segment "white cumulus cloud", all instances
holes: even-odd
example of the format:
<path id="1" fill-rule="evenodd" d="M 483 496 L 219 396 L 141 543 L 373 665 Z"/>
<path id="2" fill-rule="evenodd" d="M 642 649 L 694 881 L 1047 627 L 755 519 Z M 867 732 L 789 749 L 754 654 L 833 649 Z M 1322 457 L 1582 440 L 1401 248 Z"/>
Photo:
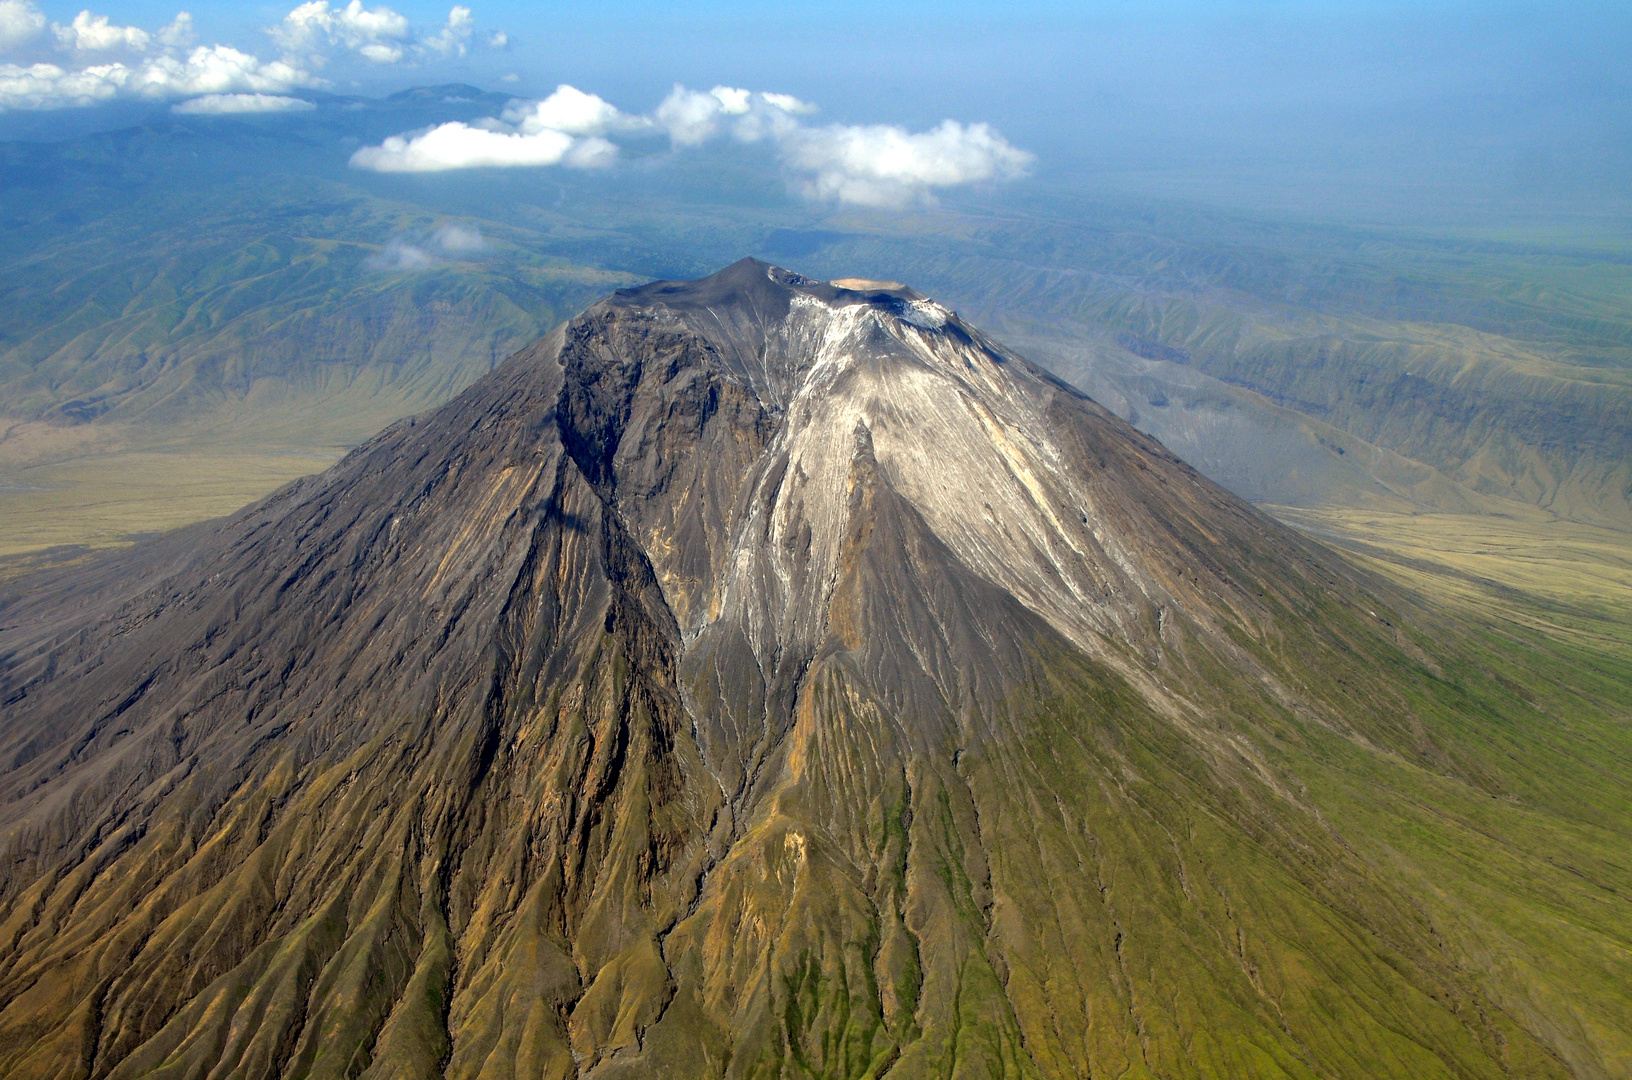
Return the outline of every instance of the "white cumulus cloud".
<path id="1" fill-rule="evenodd" d="M 334 6 L 327 0 L 308 0 L 289 11 L 280 24 L 266 31 L 287 55 L 304 57 L 318 66 L 324 61 L 326 48 L 339 47 L 377 64 L 416 63 L 435 57 L 466 56 L 475 37 L 475 18 L 470 7 L 456 4 L 449 11 L 444 23 L 431 34 L 414 29 L 407 17 L 383 4 L 369 9 L 359 0 L 351 0 L 343 7 Z M 500 49 L 509 39 L 501 30 L 488 35 L 486 44 Z"/>
<path id="2" fill-rule="evenodd" d="M 360 0 L 352 0 L 343 8 L 332 7 L 327 0 L 308 0 L 287 13 L 281 25 L 269 31 L 274 40 L 288 52 L 317 55 L 325 45 L 337 45 L 346 48 L 375 63 L 392 63 L 402 60 L 412 33 L 407 17 L 383 5 L 370 9 L 364 7 Z"/>
<path id="3" fill-rule="evenodd" d="M 675 146 L 698 146 L 717 134 L 722 116 L 747 112 L 746 91 L 719 85 L 709 92 L 693 91 L 677 83 L 673 90 L 659 105 L 655 113 L 656 121 L 666 129 Z"/>
<path id="4" fill-rule="evenodd" d="M 882 208 L 899 208 L 933 201 L 936 190 L 975 183 L 1010 180 L 1027 174 L 1035 157 L 1014 146 L 988 125 L 947 120 L 929 131 L 915 133 L 894 125 L 809 125 L 803 120 L 817 108 L 791 95 L 718 85 L 705 93 L 678 84 L 650 116 L 628 115 L 598 96 L 564 84 L 542 101 L 512 102 L 499 117 L 467 123 L 447 123 L 427 131 L 396 136 L 353 154 L 353 167 L 385 172 L 444 171 L 464 168 L 564 165 L 587 167 L 611 164 L 619 150 L 607 137 L 653 130 L 665 132 L 676 149 L 697 147 L 722 134 L 749 143 L 767 141 L 774 145 L 795 188 L 809 198 Z"/>
<path id="5" fill-rule="evenodd" d="M 88 10 L 81 10 L 69 25 L 53 24 L 52 29 L 61 47 L 78 51 L 103 51 L 120 48 L 138 52 L 146 50 L 152 36 L 146 31 L 134 26 L 118 26 L 111 23 L 108 15 L 94 15 Z"/>
<path id="6" fill-rule="evenodd" d="M 117 97 L 131 78 L 131 70 L 122 64 L 96 65 L 80 71 L 68 71 L 54 64 L 38 63 L 26 67 L 13 64 L 0 64 L 0 109 L 39 109 L 96 104 Z"/>
<path id="7" fill-rule="evenodd" d="M 385 5 L 367 7 L 359 0 L 336 7 L 327 0 L 309 0 L 293 8 L 269 33 L 283 49 L 282 59 L 268 61 L 227 45 L 196 46 L 192 16 L 184 10 L 159 30 L 113 24 L 109 17 L 84 9 L 68 24 L 49 23 L 30 0 L 0 0 L 0 49 L 30 42 L 49 26 L 59 48 L 73 53 L 74 62 L 0 63 L 0 111 L 85 106 L 122 97 L 157 99 L 229 94 L 286 96 L 290 90 L 327 85 L 316 73 L 328 62 L 330 50 L 338 49 L 376 63 L 416 62 L 437 55 L 465 55 L 475 32 L 471 8 L 456 4 L 436 33 L 420 36 L 406 17 Z M 608 145 L 573 147 L 574 160 L 605 160 L 613 148 Z M 274 108 L 287 110 L 297 107 L 240 105 L 238 111 Z M 121 49 L 125 56 L 96 56 Z M 188 108 L 204 112 L 211 106 L 199 105 Z"/>
<path id="8" fill-rule="evenodd" d="M 454 54 L 461 56 L 466 55 L 474 29 L 474 19 L 471 9 L 457 4 L 450 11 L 445 25 L 438 33 L 425 39 L 425 46 L 443 55 Z"/>
<path id="9" fill-rule="evenodd" d="M 248 92 L 279 94 L 296 88 L 317 85 L 316 78 L 304 69 L 284 61 L 263 62 L 254 56 L 224 45 L 194 47 L 185 57 L 169 56 L 156 57 L 142 66 L 133 82 L 136 91 L 146 96 L 158 98 L 191 95 Z"/>
<path id="10" fill-rule="evenodd" d="M 171 23 L 157 32 L 156 37 L 162 46 L 173 49 L 185 48 L 193 44 L 196 39 L 191 13 L 180 11 Z"/>
<path id="11" fill-rule="evenodd" d="M 1013 179 L 1026 174 L 1035 157 L 1013 146 L 986 124 L 963 125 L 949 119 L 928 132 L 911 133 L 899 127 L 882 125 L 801 128 L 782 138 L 782 148 L 787 165 L 800 177 L 800 188 L 810 197 L 876 207 L 898 208 L 927 199 L 935 189 L 988 181 Z"/>
<path id="12" fill-rule="evenodd" d="M 13 47 L 30 41 L 46 28 L 46 17 L 28 0 L 0 0 L 0 49 Z"/>
<path id="13" fill-rule="evenodd" d="M 717 86 L 705 93 L 677 84 L 653 115 L 677 148 L 698 146 L 725 132 L 742 142 L 774 141 L 799 190 L 809 198 L 878 207 L 898 208 L 932 199 L 934 190 L 973 183 L 1012 179 L 1025 174 L 1035 158 L 1010 144 L 987 124 L 964 125 L 949 119 L 930 131 L 915 133 L 890 125 L 846 125 L 808 126 L 801 118 L 817 110 L 791 95 Z"/>
<path id="14" fill-rule="evenodd" d="M 389 137 L 380 146 L 360 148 L 350 159 L 353 167 L 382 172 L 426 172 L 478 167 L 517 167 L 563 165 L 580 168 L 604 167 L 616 159 L 618 148 L 602 136 L 610 132 L 648 126 L 650 121 L 624 114 L 602 98 L 563 84 L 545 99 L 534 102 L 513 102 L 500 117 L 472 123 L 449 122 L 421 133 Z"/>
<path id="15" fill-rule="evenodd" d="M 762 92 L 757 96 L 770 106 L 790 114 L 808 114 L 818 111 L 815 106 L 804 102 L 792 95 L 770 92 Z"/>
<path id="16" fill-rule="evenodd" d="M 603 135 L 611 131 L 644 125 L 645 121 L 628 116 L 598 96 L 581 91 L 563 83 L 549 97 L 537 102 L 514 102 L 501 114 L 504 121 L 526 135 L 551 130 L 571 135 Z"/>
<path id="17" fill-rule="evenodd" d="M 133 66 L 122 63 L 95 64 L 76 71 L 41 62 L 27 67 L 11 64 L 0 65 L 0 109 L 44 109 L 90 105 L 124 96 L 158 99 L 214 94 L 243 93 L 282 94 L 297 88 L 318 85 L 311 73 L 282 61 L 266 62 L 226 45 L 193 48 L 186 56 L 160 55 Z"/>
<path id="18" fill-rule="evenodd" d="M 180 102 L 171 107 L 174 113 L 189 115 L 272 114 L 310 111 L 316 108 L 313 103 L 295 97 L 258 93 L 235 93 L 231 94 L 210 94 Z"/>
<path id="19" fill-rule="evenodd" d="M 656 121 L 666 129 L 674 146 L 697 146 L 709 140 L 718 132 L 721 118 L 735 100 L 732 88 L 718 87 L 711 93 L 690 90 L 676 83 L 673 91 L 659 105 L 655 114 Z"/>
<path id="20" fill-rule="evenodd" d="M 545 129 L 532 133 L 497 131 L 451 121 L 416 135 L 389 137 L 379 147 L 364 147 L 355 152 L 349 162 L 355 167 L 380 172 L 429 172 L 478 167 L 516 167 L 564 164 L 577 167 L 594 167 L 609 163 L 616 153 L 616 147 L 599 137 L 579 138 L 557 130 Z"/>
<path id="21" fill-rule="evenodd" d="M 666 130 L 674 147 L 692 147 L 702 145 L 728 127 L 736 138 L 749 143 L 783 136 L 799 127 L 798 116 L 814 113 L 816 108 L 790 95 L 775 93 L 757 93 L 741 88 L 717 86 L 705 93 L 677 84 L 653 114 L 656 123 Z"/>

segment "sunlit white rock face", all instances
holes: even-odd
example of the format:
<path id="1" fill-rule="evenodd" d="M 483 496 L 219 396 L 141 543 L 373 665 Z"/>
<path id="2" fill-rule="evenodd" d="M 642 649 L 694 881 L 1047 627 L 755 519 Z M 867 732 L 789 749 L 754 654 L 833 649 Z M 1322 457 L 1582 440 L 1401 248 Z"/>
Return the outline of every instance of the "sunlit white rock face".
<path id="1" fill-rule="evenodd" d="M 1101 528 L 1094 495 L 1065 464 L 1067 455 L 1052 436 L 1047 411 L 1062 387 L 962 324 L 951 310 L 905 291 L 817 295 L 790 287 L 787 314 L 770 326 L 751 383 L 771 391 L 765 403 L 781 414 L 775 436 L 762 454 L 735 546 L 721 617 L 745 619 L 757 648 L 771 653 L 818 634 L 846 528 L 856 455 L 871 452 L 884 476 L 964 566 L 1013 594 L 1079 646 L 1093 648 L 1098 636 L 1126 630 L 1129 601 L 1166 602 L 1169 595 L 1140 570 L 1121 539 Z M 776 268 L 763 267 L 766 278 L 775 282 Z"/>
<path id="2" fill-rule="evenodd" d="M 1013 679 L 978 672 L 1026 634 L 997 609 L 958 613 L 929 585 L 894 571 L 863 586 L 865 601 L 840 598 L 873 529 L 892 529 L 961 604 L 983 590 L 1045 625 L 1081 653 L 1120 672 L 1163 712 L 1182 710 L 1147 663 L 1170 645 L 1175 616 L 1210 634 L 1209 605 L 1190 603 L 1195 566 L 1139 492 L 1156 484 L 1186 504 L 1202 490 L 1198 477 L 1075 392 L 968 326 L 946 307 L 892 283 L 822 283 L 747 260 L 703 282 L 632 289 L 588 314 L 582 344 L 567 344 L 562 362 L 581 365 L 580 356 L 619 355 L 625 396 L 594 406 L 597 417 L 626 417 L 611 464 L 619 509 L 641 540 L 681 632 L 694 709 L 726 788 L 745 782 L 760 751 L 775 744 L 813 661 L 851 636 L 904 641 L 876 676 L 893 688 L 922 684 L 917 717 L 967 712 L 975 686 L 1009 685 Z M 658 446 L 644 433 L 665 428 L 687 407 L 700 417 L 695 444 Z M 858 603 L 899 624 L 887 634 L 846 631 Z M 697 566 L 697 537 L 707 535 L 708 566 Z"/>

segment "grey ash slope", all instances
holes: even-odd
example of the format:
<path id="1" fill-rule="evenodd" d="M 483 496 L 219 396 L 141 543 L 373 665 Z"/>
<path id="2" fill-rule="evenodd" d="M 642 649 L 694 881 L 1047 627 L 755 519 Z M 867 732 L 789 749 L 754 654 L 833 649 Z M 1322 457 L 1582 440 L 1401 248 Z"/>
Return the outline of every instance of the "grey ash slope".
<path id="1" fill-rule="evenodd" d="M 1528 1003 L 1453 947 L 1421 907 L 1328 822 L 1278 746 L 1331 747 L 1407 761 L 1491 794 L 1510 783 L 1467 738 L 1505 715 L 1445 680 L 1446 636 L 1402 598 L 1224 492 L 1100 408 L 909 289 L 840 289 L 746 259 L 709 279 L 622 291 L 513 357 L 446 407 L 392 427 L 340 463 L 240 514 L 49 580 L 6 602 L 0 634 L 0 1075 L 11 1076 L 1316 1076 L 1608 1076 L 1618 1038 Z"/>

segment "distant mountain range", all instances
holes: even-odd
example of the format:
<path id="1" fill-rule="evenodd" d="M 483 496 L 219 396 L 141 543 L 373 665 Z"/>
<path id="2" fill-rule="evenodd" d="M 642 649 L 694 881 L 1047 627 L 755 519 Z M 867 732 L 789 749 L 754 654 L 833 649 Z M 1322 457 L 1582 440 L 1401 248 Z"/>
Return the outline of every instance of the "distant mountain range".
<path id="1" fill-rule="evenodd" d="M 57 467 L 114 446 L 211 453 L 228 439 L 282 453 L 333 455 L 395 418 L 444 401 L 513 350 L 615 286 L 700 272 L 749 250 L 827 275 L 914 281 L 1035 357 L 1235 492 L 1260 503 L 1548 513 L 1623 530 L 1632 529 L 1632 320 L 1624 302 L 1632 272 L 1616 252 L 1560 241 L 1437 239 L 1373 230 L 1271 224 L 1180 208 L 1094 203 L 1063 193 L 878 216 L 789 201 L 771 163 L 746 150 L 723 162 L 677 158 L 605 174 L 530 170 L 444 177 L 382 177 L 346 169 L 347 148 L 408 127 L 491 114 L 504 98 L 471 87 L 439 85 L 380 100 L 331 97 L 298 118 L 201 118 L 155 112 L 133 127 L 52 142 L 0 144 L 0 403 L 0 495 L 80 483 Z M 480 246 L 445 251 L 437 238 L 450 223 L 481 236 Z M 251 479 L 242 498 L 264 494 L 268 480 Z"/>
<path id="2" fill-rule="evenodd" d="M 749 258 L 705 279 L 625 288 L 523 348 L 441 408 L 393 424 L 332 467 L 234 516 L 27 579 L 0 607 L 0 1076 L 71 1076 L 1612 1077 L 1632 1062 L 1632 804 L 1626 800 L 1632 677 L 1562 645 L 1456 621 L 1251 507 L 1103 408 L 926 295 L 885 280 L 818 281 Z"/>

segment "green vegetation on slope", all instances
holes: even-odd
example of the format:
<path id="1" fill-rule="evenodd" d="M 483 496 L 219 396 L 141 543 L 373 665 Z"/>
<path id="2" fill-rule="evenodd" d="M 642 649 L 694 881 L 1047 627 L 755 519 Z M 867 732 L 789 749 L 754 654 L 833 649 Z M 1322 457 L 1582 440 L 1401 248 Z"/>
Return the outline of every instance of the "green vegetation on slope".
<path id="1" fill-rule="evenodd" d="M 1498 784 L 1485 789 L 1389 756 L 1367 754 L 1334 739 L 1286 755 L 1287 765 L 1309 779 L 1312 793 L 1378 869 L 1397 876 L 1437 922 L 1457 963 L 1495 973 L 1499 1004 L 1549 1038 L 1578 1075 L 1622 1075 L 1632 1052 L 1632 861 L 1625 837 L 1632 826 L 1632 797 L 1625 780 L 1632 761 L 1632 541 L 1623 533 L 1556 521 L 1459 516 L 1283 511 L 1284 515 L 1351 548 L 1354 557 L 1417 591 L 1466 630 L 1478 662 L 1446 672 L 1447 683 L 1478 697 L 1442 699 L 1438 707 L 1460 744 Z M 1507 706 L 1495 715 L 1474 704 L 1496 700 Z"/>

